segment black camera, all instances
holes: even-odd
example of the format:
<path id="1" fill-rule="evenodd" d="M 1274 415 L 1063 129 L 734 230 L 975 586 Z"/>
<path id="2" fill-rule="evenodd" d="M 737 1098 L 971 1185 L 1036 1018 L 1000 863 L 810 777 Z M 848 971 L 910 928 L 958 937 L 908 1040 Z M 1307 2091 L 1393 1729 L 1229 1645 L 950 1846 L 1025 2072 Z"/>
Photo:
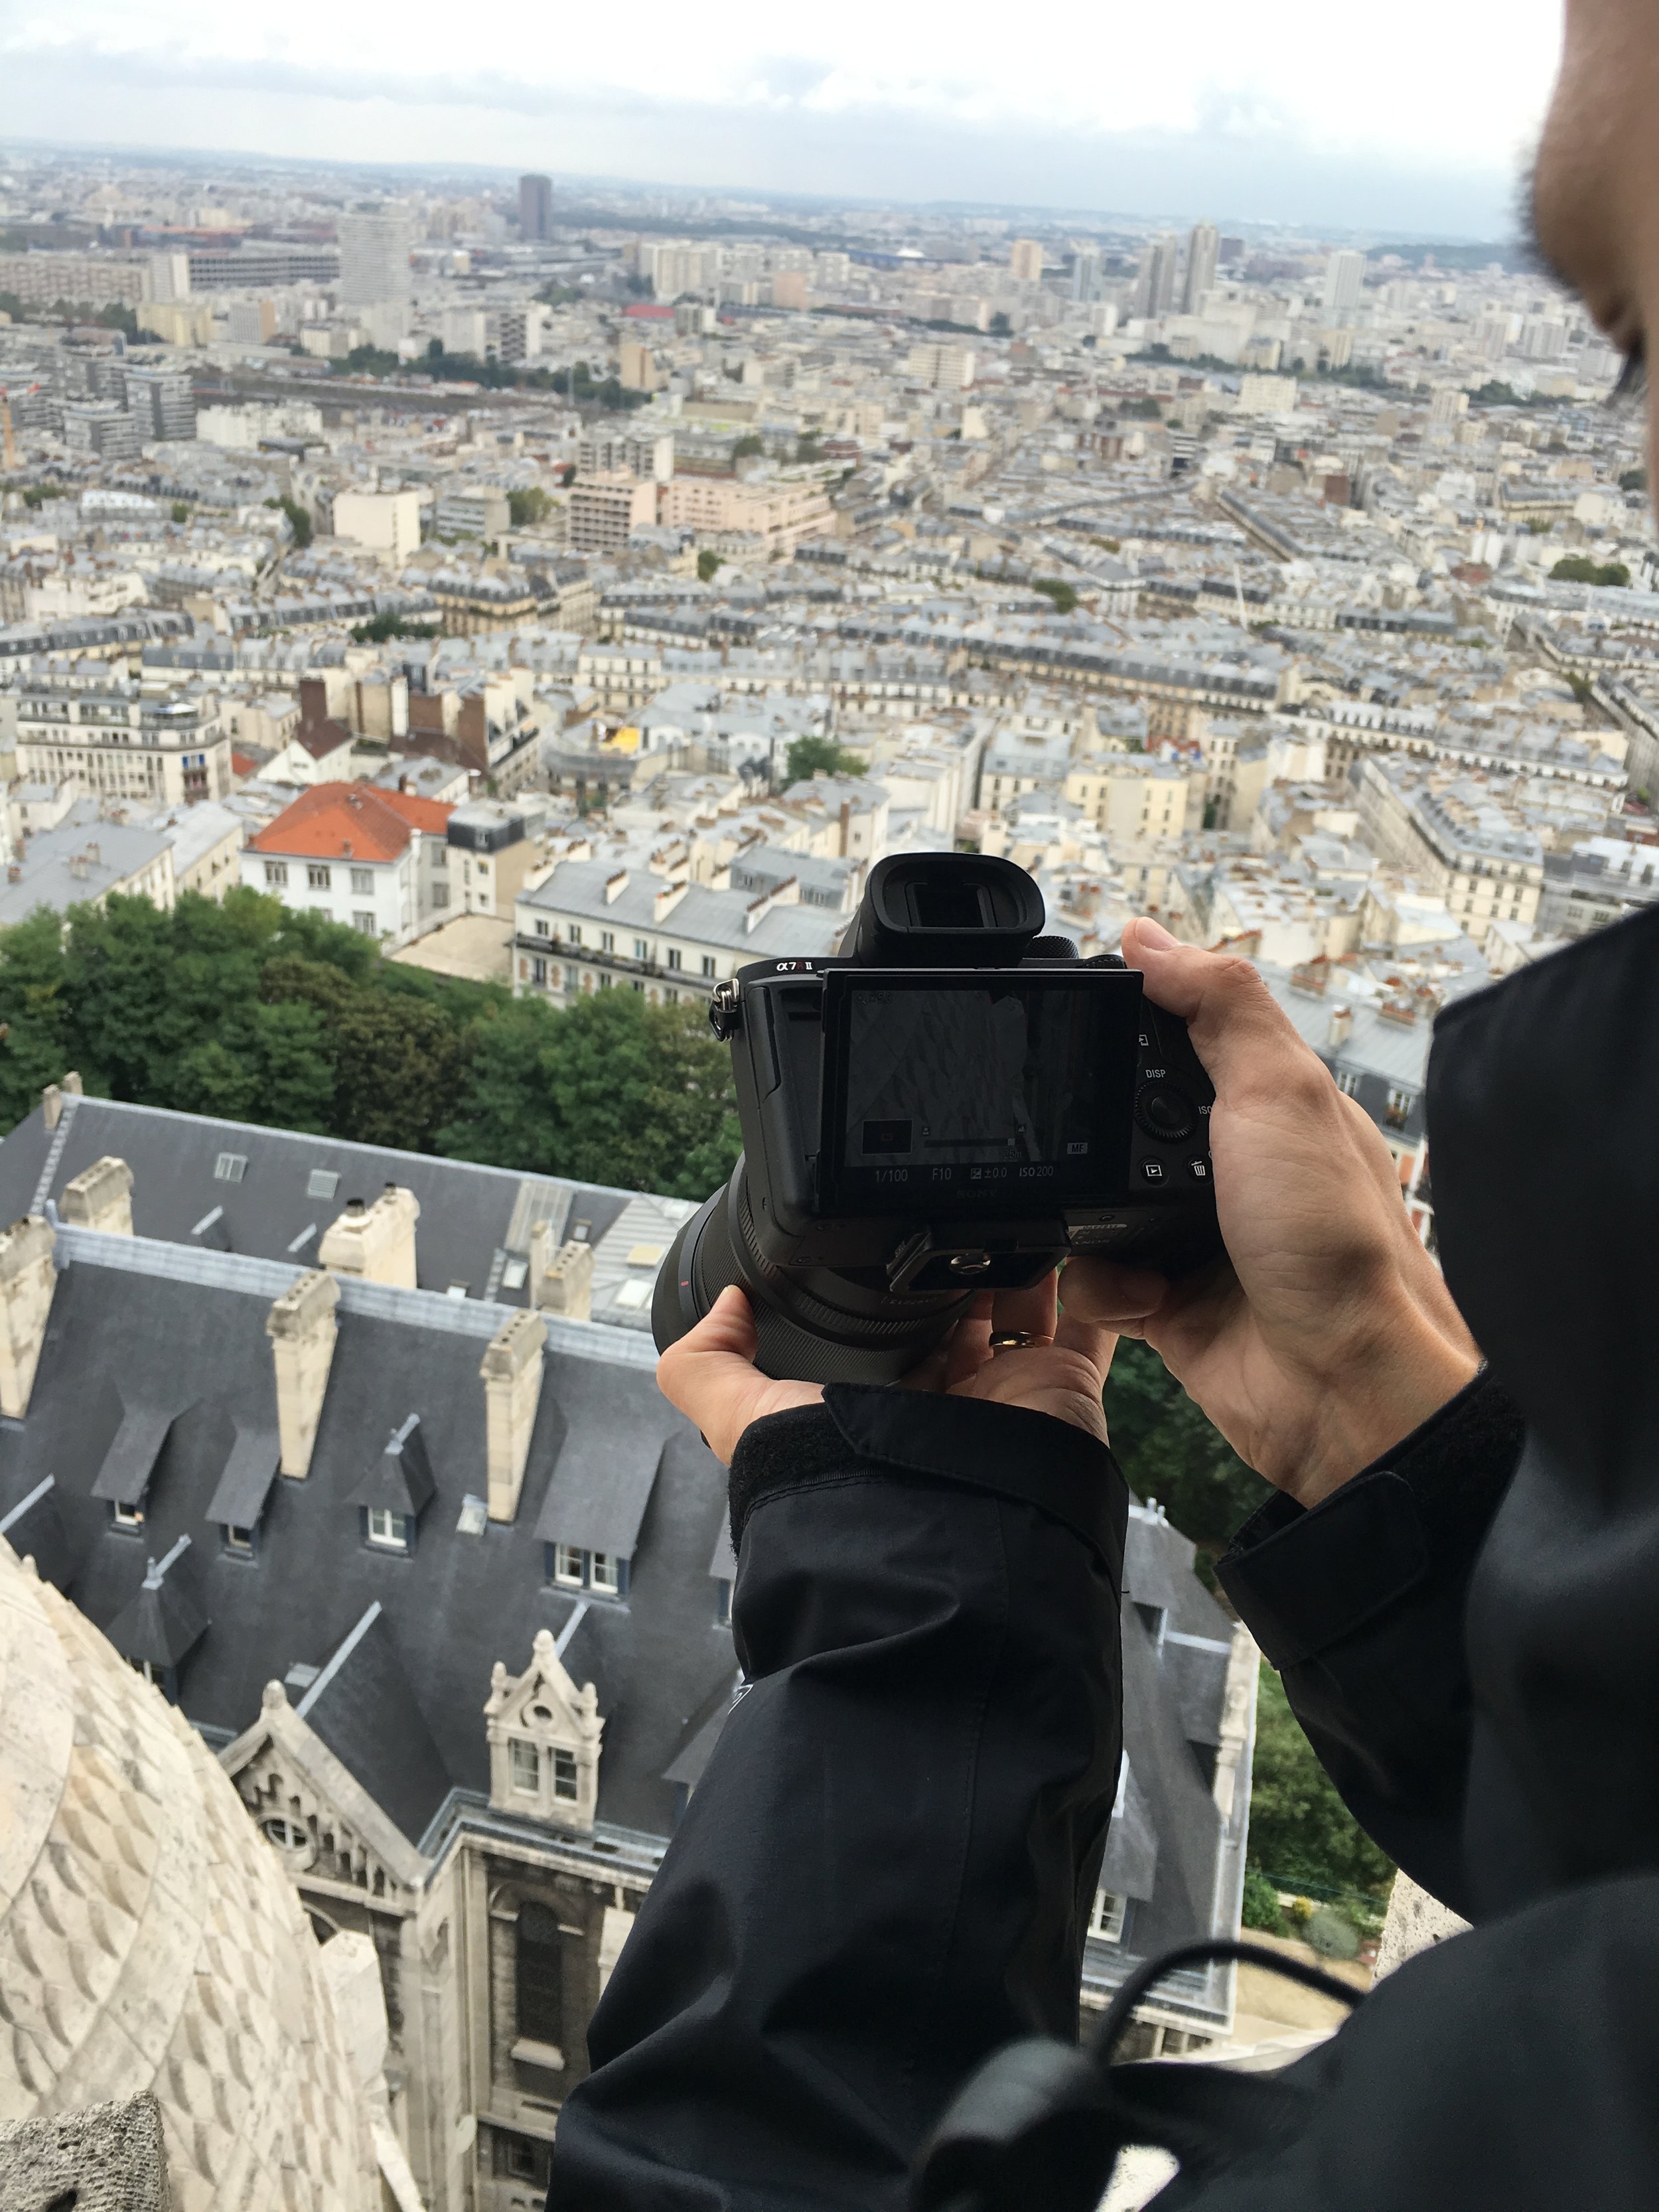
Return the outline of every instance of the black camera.
<path id="1" fill-rule="evenodd" d="M 1066 1256 L 1090 1253 L 1179 1274 L 1220 1250 L 1207 1139 L 1213 1092 L 1180 1021 L 1143 998 L 1140 976 L 1113 955 L 1081 962 L 1069 939 L 1045 936 L 1042 893 L 1024 870 L 992 857 L 927 853 L 878 862 L 837 957 L 757 962 L 715 989 L 709 1013 L 716 1035 L 731 1042 L 744 1151 L 729 1182 L 688 1222 L 663 1261 L 653 1301 L 653 1330 L 659 1350 L 684 1335 L 732 1282 L 749 1296 L 759 1332 L 758 1365 L 772 1376 L 874 1382 L 894 1381 L 936 1346 L 980 1291 L 1030 1286 Z"/>

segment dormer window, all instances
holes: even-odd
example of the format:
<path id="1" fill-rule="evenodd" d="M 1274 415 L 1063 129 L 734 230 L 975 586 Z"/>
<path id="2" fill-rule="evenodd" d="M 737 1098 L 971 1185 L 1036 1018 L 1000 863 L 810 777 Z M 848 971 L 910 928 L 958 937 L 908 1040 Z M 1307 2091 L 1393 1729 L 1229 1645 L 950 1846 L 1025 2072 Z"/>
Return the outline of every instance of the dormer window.
<path id="1" fill-rule="evenodd" d="M 499 1811 L 556 1822 L 562 1826 L 591 1830 L 596 1812 L 599 1758 L 604 1724 L 597 1711 L 597 1691 L 591 1682 L 578 1689 L 562 1664 L 550 1632 L 543 1629 L 535 1638 L 531 1663 L 521 1677 L 512 1678 L 500 1662 L 493 1670 L 490 1696 L 484 1708 L 490 1753 L 492 1806 Z"/>
<path id="2" fill-rule="evenodd" d="M 256 1532 L 252 1527 L 240 1527 L 234 1524 L 225 1524 L 223 1530 L 223 1548 L 228 1555 L 251 1559 L 255 1553 Z"/>
<path id="3" fill-rule="evenodd" d="M 435 1493 L 436 1485 L 417 1417 L 411 1414 L 392 1435 L 380 1459 L 352 1492 L 350 1501 L 361 1510 L 363 1541 L 374 1550 L 407 1556 L 415 1549 L 419 1516 Z"/>
<path id="4" fill-rule="evenodd" d="M 1120 1944 L 1123 1939 L 1127 1917 L 1127 1899 L 1102 1890 L 1097 1892 L 1091 1916 L 1088 1933 L 1091 1938 L 1115 1944 Z"/>
<path id="5" fill-rule="evenodd" d="M 386 1508 L 368 1508 L 366 1514 L 367 1538 L 369 1544 L 382 1549 L 407 1553 L 410 1549 L 410 1517 Z"/>
<path id="6" fill-rule="evenodd" d="M 131 1533 L 141 1533 L 146 1522 L 143 1497 L 131 1502 L 114 1501 L 112 1506 L 112 1522 L 115 1528 Z"/>
<path id="7" fill-rule="evenodd" d="M 626 1595 L 629 1585 L 631 1561 L 613 1553 L 599 1552 L 561 1542 L 544 1546 L 545 1569 L 550 1583 L 561 1589 L 586 1590 L 598 1596 L 619 1598 Z"/>

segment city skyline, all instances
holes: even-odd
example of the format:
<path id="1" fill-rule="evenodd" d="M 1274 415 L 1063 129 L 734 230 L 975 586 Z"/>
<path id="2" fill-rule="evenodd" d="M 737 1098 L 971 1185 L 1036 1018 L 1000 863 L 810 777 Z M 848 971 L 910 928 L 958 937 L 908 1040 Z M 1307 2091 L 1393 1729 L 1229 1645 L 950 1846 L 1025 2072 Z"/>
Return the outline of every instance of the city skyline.
<path id="1" fill-rule="evenodd" d="M 419 8 L 392 27 L 380 0 L 351 0 L 326 12 L 303 0 L 276 24 L 225 17 L 193 0 L 167 0 L 137 20 L 86 0 L 47 13 L 27 0 L 0 37 L 9 100 L 0 105 L 0 130 L 87 145 L 410 164 L 482 161 L 593 177 L 635 174 L 665 186 L 1127 210 L 1303 226 L 1408 228 L 1472 238 L 1509 233 L 1516 185 L 1553 69 L 1557 13 L 1533 0 L 1514 13 L 1500 43 L 1473 11 L 1431 11 L 1419 0 L 1396 12 L 1386 46 L 1289 0 L 1244 17 L 1206 0 L 1186 26 L 1178 69 L 1159 25 L 1063 7 L 1047 26 L 1067 66 L 1009 70 L 998 38 L 969 40 L 928 8 L 896 21 L 856 6 L 793 27 L 781 53 L 775 24 L 744 0 L 724 0 L 718 27 L 655 8 L 638 15 L 623 60 L 607 29 L 581 22 L 562 28 L 556 51 L 519 0 L 508 0 L 489 18 L 490 36 L 440 70 L 428 63 L 439 19 Z"/>

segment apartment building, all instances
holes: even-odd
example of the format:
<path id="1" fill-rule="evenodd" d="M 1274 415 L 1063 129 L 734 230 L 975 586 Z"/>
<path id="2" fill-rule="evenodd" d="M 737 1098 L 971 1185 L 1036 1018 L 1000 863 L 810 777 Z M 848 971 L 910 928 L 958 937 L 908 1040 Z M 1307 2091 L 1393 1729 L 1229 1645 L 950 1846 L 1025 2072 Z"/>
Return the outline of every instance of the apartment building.
<path id="1" fill-rule="evenodd" d="M 703 534 L 739 533 L 757 538 L 769 556 L 789 554 L 804 540 L 832 533 L 836 520 L 823 484 L 816 481 L 773 482 L 677 476 L 662 489 L 659 520 L 669 526 L 687 527 Z"/>
<path id="2" fill-rule="evenodd" d="M 450 812 L 443 845 L 434 845 L 428 857 L 435 875 L 428 902 L 431 911 L 485 915 L 511 920 L 518 896 L 539 863 L 540 853 L 521 807 L 500 799 L 481 799 L 456 805 Z"/>
<path id="3" fill-rule="evenodd" d="M 636 865 L 617 866 L 598 860 L 565 860 L 517 902 L 514 952 L 515 994 L 539 996 L 564 1006 L 598 988 L 630 988 L 654 1004 L 706 998 L 721 981 L 750 962 L 769 958 L 821 957 L 830 952 L 845 920 L 840 911 L 802 902 L 799 878 L 784 879 L 757 893 L 708 887 Z"/>
<path id="4" fill-rule="evenodd" d="M 1061 793 L 1097 827 L 1115 839 L 1129 840 L 1176 836 L 1202 827 L 1206 776 L 1182 761 L 1159 757 L 1097 755 L 1085 757 L 1066 775 Z"/>
<path id="5" fill-rule="evenodd" d="M 391 945 L 401 944 L 416 933 L 430 915 L 432 863 L 425 855 L 428 846 L 445 848 L 451 807 L 408 793 L 358 783 L 327 782 L 312 788 L 249 841 L 241 854 L 241 882 L 300 910 L 314 913 Z"/>
<path id="6" fill-rule="evenodd" d="M 73 776 L 95 798 L 143 802 L 147 811 L 205 799 L 224 799 L 232 791 L 231 743 L 218 722 L 217 701 L 212 695 L 110 688 L 92 690 L 52 682 L 25 690 L 15 696 L 17 772 L 23 777 L 58 784 Z"/>
<path id="7" fill-rule="evenodd" d="M 1428 771 L 1407 759 L 1372 756 L 1361 763 L 1358 793 L 1360 835 L 1379 856 L 1407 867 L 1442 898 L 1456 921 L 1479 944 L 1493 921 L 1514 921 L 1529 926 L 1536 921 L 1544 884 L 1544 854 L 1540 840 L 1507 805 L 1511 780 L 1483 774 Z"/>
<path id="8" fill-rule="evenodd" d="M 21 921 L 43 906 L 62 914 L 76 906 L 102 907 L 112 894 L 143 897 L 165 912 L 175 903 L 174 852 L 169 838 L 154 827 L 104 820 L 94 801 L 83 799 L 76 802 L 55 827 L 34 833 L 7 866 L 0 886 L 0 927 Z"/>
<path id="9" fill-rule="evenodd" d="M 570 490 L 568 506 L 570 548 L 574 552 L 600 553 L 618 551 L 626 547 L 630 532 L 657 521 L 658 492 L 654 483 L 617 471 L 578 479 Z"/>

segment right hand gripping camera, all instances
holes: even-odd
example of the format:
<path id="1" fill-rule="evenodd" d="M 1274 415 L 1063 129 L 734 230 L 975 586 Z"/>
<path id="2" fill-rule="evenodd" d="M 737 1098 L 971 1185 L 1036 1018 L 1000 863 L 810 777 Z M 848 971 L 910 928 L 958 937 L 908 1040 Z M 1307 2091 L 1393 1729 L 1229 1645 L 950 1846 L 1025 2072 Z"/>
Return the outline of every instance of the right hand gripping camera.
<path id="1" fill-rule="evenodd" d="M 1083 963 L 1068 940 L 1043 936 L 1044 902 L 1030 876 L 1004 859 L 933 853 L 890 857 L 875 866 L 839 957 L 756 962 L 716 988 L 709 1014 L 716 1035 L 731 1042 L 744 1150 L 730 1180 L 687 1224 L 662 1262 L 653 1302 L 653 1330 L 659 1350 L 685 1334 L 732 1282 L 749 1296 L 759 1333 L 758 1365 L 771 1376 L 882 1383 L 898 1378 L 939 1343 L 980 1291 L 1030 1286 L 1068 1255 L 1089 1254 L 1179 1274 L 1220 1251 L 1206 1127 L 1214 1094 L 1180 1021 L 1143 998 L 1140 976 L 1113 956 Z"/>

